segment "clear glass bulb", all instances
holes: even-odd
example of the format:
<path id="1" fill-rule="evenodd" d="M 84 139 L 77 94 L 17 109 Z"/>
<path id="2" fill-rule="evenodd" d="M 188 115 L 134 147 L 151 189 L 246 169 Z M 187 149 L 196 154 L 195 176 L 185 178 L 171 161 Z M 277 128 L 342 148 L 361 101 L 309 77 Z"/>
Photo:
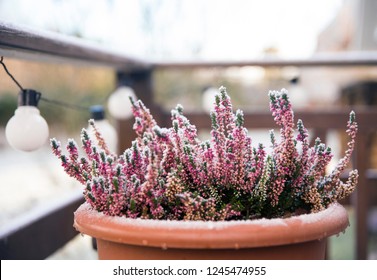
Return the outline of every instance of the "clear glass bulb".
<path id="1" fill-rule="evenodd" d="M 131 103 L 129 99 L 131 97 L 135 100 L 137 98 L 132 88 L 125 86 L 121 86 L 114 91 L 109 98 L 108 103 L 108 108 L 111 115 L 116 119 L 127 119 L 131 117 L 132 117 L 133 113 L 132 112 L 132 107 Z"/>
<path id="2" fill-rule="evenodd" d="M 45 119 L 41 116 L 38 108 L 34 106 L 19 106 L 15 111 L 14 115 L 7 123 L 5 132 L 8 143 L 14 148 L 18 150 L 25 151 L 33 151 L 41 147 L 46 141 L 49 135 L 49 131 L 47 123 Z"/>

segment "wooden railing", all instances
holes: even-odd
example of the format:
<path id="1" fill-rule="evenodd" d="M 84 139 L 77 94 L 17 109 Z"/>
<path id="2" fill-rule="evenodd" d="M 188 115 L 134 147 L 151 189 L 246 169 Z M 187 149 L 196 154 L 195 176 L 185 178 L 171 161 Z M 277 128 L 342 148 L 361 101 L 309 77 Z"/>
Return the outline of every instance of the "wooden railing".
<path id="1" fill-rule="evenodd" d="M 69 63 L 111 67 L 117 75 L 117 84 L 121 85 L 132 81 L 132 85 L 137 95 L 149 107 L 161 126 L 169 126 L 170 115 L 157 106 L 154 100 L 153 75 L 153 69 L 184 69 L 254 65 L 252 66 L 273 67 L 291 66 L 310 67 L 325 66 L 334 67 L 377 66 L 377 53 L 362 53 L 327 55 L 316 56 L 310 59 L 296 60 L 267 59 L 243 61 L 146 61 L 142 59 L 134 58 L 73 38 L 48 32 L 40 32 L 27 28 L 0 22 L 0 56 L 54 63 Z M 42 259 L 47 257 L 66 243 L 77 234 L 72 225 L 73 212 L 82 201 L 82 196 L 75 193 L 72 197 L 55 205 L 54 207 L 40 210 L 4 227 L 0 231 L 0 259 Z M 368 135 L 377 130 L 377 111 L 373 109 L 359 108 L 354 108 L 360 127 L 355 154 L 355 165 L 359 170 L 360 176 L 358 188 L 351 201 L 356 210 L 356 218 L 357 258 L 364 260 L 367 256 L 367 244 L 368 240 L 367 225 L 367 215 L 370 203 L 377 201 L 377 177 L 375 172 L 368 169 L 367 160 L 370 148 L 367 144 Z M 304 120 L 307 127 L 314 129 L 314 134 L 325 140 L 328 129 L 339 129 L 343 130 L 348 117 L 348 110 L 338 109 L 329 111 L 310 111 L 296 112 L 296 115 Z M 250 128 L 271 128 L 275 125 L 269 113 L 261 112 L 245 112 L 245 125 Z M 120 150 L 128 147 L 134 136 L 130 131 L 133 120 L 118 121 Z M 192 113 L 187 115 L 191 122 L 196 125 L 198 129 L 211 127 L 208 115 L 201 113 Z"/>

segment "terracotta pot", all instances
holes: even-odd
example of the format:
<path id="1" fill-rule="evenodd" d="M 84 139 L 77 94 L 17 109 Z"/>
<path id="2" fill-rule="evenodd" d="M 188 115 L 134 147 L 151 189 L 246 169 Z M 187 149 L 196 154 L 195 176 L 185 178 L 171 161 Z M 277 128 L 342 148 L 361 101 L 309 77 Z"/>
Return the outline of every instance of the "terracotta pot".
<path id="1" fill-rule="evenodd" d="M 132 219 L 106 216 L 90 208 L 89 204 L 83 203 L 75 213 L 74 226 L 80 232 L 96 238 L 97 242 L 99 259 L 132 259 L 136 260 L 143 259 L 324 259 L 327 237 L 344 231 L 349 224 L 347 211 L 340 204 L 333 204 L 327 209 L 318 213 L 303 215 L 282 219 L 264 219 L 249 221 L 208 222 L 198 221 L 165 221 Z"/>

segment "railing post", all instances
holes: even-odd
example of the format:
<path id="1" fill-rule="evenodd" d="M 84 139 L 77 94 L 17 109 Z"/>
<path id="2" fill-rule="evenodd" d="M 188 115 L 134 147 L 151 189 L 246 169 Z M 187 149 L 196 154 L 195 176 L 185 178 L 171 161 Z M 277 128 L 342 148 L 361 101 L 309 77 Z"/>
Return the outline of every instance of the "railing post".
<path id="1" fill-rule="evenodd" d="M 357 138 L 355 154 L 356 160 L 356 167 L 359 173 L 358 186 L 356 189 L 354 196 L 355 201 L 353 203 L 355 207 L 356 215 L 356 259 L 367 259 L 368 255 L 368 237 L 367 218 L 369 207 L 368 186 L 367 182 L 366 173 L 368 166 L 369 159 L 368 146 L 368 131 L 360 129 L 358 133 Z"/>
<path id="2" fill-rule="evenodd" d="M 150 110 L 157 122 L 159 123 L 162 119 L 163 114 L 161 109 L 155 102 L 154 96 L 153 77 L 153 69 L 144 69 L 146 70 L 141 70 L 129 72 L 117 72 L 117 82 L 118 86 L 125 85 L 132 87 L 138 99 L 142 100 L 142 101 Z M 121 153 L 127 148 L 131 146 L 131 142 L 135 139 L 136 135 L 132 129 L 132 127 L 135 119 L 131 118 L 126 120 L 117 120 L 118 138 L 118 151 Z"/>

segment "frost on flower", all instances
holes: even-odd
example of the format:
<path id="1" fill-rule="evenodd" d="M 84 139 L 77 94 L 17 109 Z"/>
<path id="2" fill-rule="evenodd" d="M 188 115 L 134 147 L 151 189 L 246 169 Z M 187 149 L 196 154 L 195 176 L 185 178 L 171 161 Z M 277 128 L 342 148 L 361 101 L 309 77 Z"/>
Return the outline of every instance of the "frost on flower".
<path id="1" fill-rule="evenodd" d="M 270 134 L 271 138 L 272 152 L 267 154 L 263 145 L 253 142 L 244 124 L 243 111 L 237 110 L 234 114 L 230 98 L 225 88 L 221 87 L 215 99 L 214 109 L 210 116 L 212 124 L 210 140 L 202 141 L 198 138 L 196 127 L 184 116 L 183 107 L 179 104 L 171 113 L 172 128 L 160 128 L 150 113 L 141 101 L 132 101 L 133 113 L 135 117 L 134 129 L 137 135 L 131 146 L 121 155 L 115 155 L 110 152 L 94 121 L 89 121 L 95 132 L 95 139 L 91 139 L 84 128 L 81 133 L 81 145 L 85 155 L 80 157 L 76 142 L 69 140 L 66 148 L 67 155 L 63 154 L 60 142 L 51 138 L 51 146 L 54 154 L 60 159 L 62 166 L 67 173 L 84 185 L 84 195 L 87 202 L 95 209 L 108 215 L 150 219 L 189 220 L 230 220 L 253 219 L 261 217 L 270 218 L 293 215 L 297 212 L 315 212 L 325 209 L 328 205 L 349 195 L 354 189 L 357 183 L 358 175 L 357 170 L 351 171 L 346 182 L 340 181 L 340 176 L 349 163 L 354 146 L 357 129 L 354 112 L 351 112 L 347 127 L 347 134 L 351 137 L 345 154 L 331 174 L 325 174 L 326 167 L 332 158 L 331 149 L 317 139 L 313 146 L 309 146 L 309 136 L 302 120 L 295 122 L 292 107 L 286 90 L 269 92 L 270 110 L 276 123 L 280 128 L 280 139 L 276 139 L 273 130 Z"/>

